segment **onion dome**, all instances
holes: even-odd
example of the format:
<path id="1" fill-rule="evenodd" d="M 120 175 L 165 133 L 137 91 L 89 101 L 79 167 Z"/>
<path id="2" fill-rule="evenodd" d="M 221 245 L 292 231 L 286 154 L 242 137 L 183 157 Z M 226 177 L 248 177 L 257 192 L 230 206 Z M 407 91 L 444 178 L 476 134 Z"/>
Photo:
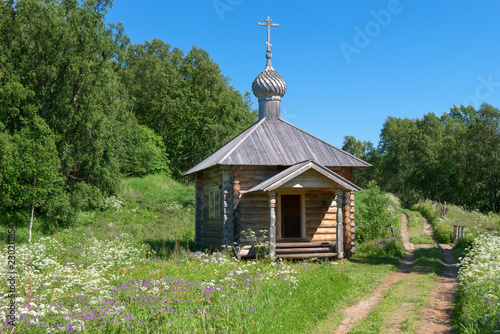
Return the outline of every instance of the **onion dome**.
<path id="1" fill-rule="evenodd" d="M 281 98 L 285 94 L 287 89 L 287 85 L 285 81 L 273 68 L 271 62 L 271 54 L 269 51 L 266 55 L 267 60 L 267 64 L 265 68 L 256 78 L 253 82 L 252 86 L 252 90 L 255 96 L 259 98 L 266 96 L 273 96 Z"/>

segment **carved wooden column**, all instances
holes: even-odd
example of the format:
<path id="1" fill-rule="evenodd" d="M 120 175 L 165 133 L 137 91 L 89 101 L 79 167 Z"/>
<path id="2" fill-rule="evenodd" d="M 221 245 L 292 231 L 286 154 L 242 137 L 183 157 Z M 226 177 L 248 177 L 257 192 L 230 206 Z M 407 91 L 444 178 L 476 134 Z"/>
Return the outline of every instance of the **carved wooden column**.
<path id="1" fill-rule="evenodd" d="M 340 259 L 344 258 L 344 245 L 343 238 L 344 240 L 343 223 L 343 192 L 341 189 L 337 189 L 336 193 L 337 201 L 337 213 L 336 217 L 337 223 L 336 238 L 336 242 L 338 257 Z"/>
<path id="2" fill-rule="evenodd" d="M 233 181 L 233 224 L 234 240 L 239 246 L 240 242 L 241 231 L 239 208 L 240 196 L 240 184 L 239 186 L 240 181 L 235 179 L 237 177 L 235 174 Z"/>
<path id="3" fill-rule="evenodd" d="M 275 259 L 276 249 L 276 192 L 274 191 L 270 191 L 269 194 L 269 204 L 270 208 L 269 219 L 269 255 L 272 261 L 276 260 Z"/>
<path id="4" fill-rule="evenodd" d="M 223 167 L 222 184 L 222 211 L 223 209 L 222 215 L 223 235 L 222 244 L 227 246 L 232 244 L 234 240 L 234 232 L 233 201 L 233 192 L 232 175 L 232 171 L 231 167 Z"/>

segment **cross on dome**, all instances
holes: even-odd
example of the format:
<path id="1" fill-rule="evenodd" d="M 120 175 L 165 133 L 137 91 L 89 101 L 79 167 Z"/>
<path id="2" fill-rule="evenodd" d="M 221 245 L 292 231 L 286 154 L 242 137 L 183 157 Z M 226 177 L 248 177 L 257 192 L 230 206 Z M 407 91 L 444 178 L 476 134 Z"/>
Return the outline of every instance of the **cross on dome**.
<path id="1" fill-rule="evenodd" d="M 258 23 L 259 26 L 267 26 L 267 42 L 266 40 L 267 48 L 267 52 L 270 53 L 272 45 L 270 41 L 270 28 L 273 27 L 279 27 L 279 24 L 271 23 L 272 21 L 273 20 L 269 18 L 271 17 L 267 17 L 266 22 L 267 23 Z"/>

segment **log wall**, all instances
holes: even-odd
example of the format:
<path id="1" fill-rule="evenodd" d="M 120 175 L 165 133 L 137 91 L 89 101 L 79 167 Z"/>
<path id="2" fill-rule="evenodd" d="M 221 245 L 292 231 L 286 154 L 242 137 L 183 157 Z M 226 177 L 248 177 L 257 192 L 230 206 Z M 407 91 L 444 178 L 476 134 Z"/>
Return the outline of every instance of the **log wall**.
<path id="1" fill-rule="evenodd" d="M 196 211 L 196 219 L 200 218 L 201 222 L 196 221 L 196 229 L 195 233 L 200 233 L 201 236 L 195 235 L 195 239 L 200 243 L 200 246 L 215 249 L 220 249 L 222 244 L 223 236 L 223 225 L 222 221 L 223 211 L 221 207 L 220 209 L 221 215 L 217 218 L 209 218 L 209 191 L 219 190 L 219 195 L 222 200 L 223 196 L 222 181 L 223 176 L 223 172 L 219 165 L 211 168 L 197 174 L 202 174 L 202 185 L 199 187 L 201 207 L 201 212 Z"/>
<path id="2" fill-rule="evenodd" d="M 309 241 L 327 241 L 332 242 L 336 241 L 336 228 L 337 224 L 336 221 L 337 205 L 335 199 L 335 191 L 319 191 L 311 190 L 305 193 L 306 219 L 306 239 Z"/>
<path id="3" fill-rule="evenodd" d="M 260 231 L 269 229 L 269 192 L 256 192 L 247 194 L 241 192 L 252 187 L 282 171 L 285 167 L 235 166 L 216 166 L 210 169 L 197 173 L 195 195 L 196 204 L 195 217 L 196 221 L 195 230 L 195 240 L 197 245 L 214 249 L 220 249 L 222 244 L 231 244 L 235 242 L 242 246 L 257 242 L 268 242 L 267 234 Z M 336 242 L 336 223 L 337 206 L 335 189 L 327 190 L 314 190 L 305 188 L 297 192 L 305 195 L 305 210 L 306 236 L 304 241 L 317 242 Z M 343 210 L 344 224 L 344 250 L 346 256 L 351 256 L 355 250 L 354 201 L 354 192 L 344 192 Z M 220 218 L 214 219 L 209 217 L 209 190 L 220 189 Z M 351 182 L 353 175 L 351 168 L 329 168 Z M 252 234 L 247 233 L 248 229 L 252 230 Z"/>
<path id="4" fill-rule="evenodd" d="M 239 199 L 239 204 L 237 207 L 238 223 L 236 229 L 241 232 L 239 235 L 239 240 L 241 244 L 248 244 L 253 241 L 248 232 L 248 228 L 253 232 L 257 241 L 267 241 L 267 238 L 263 238 L 264 234 L 261 230 L 269 230 L 269 200 L 267 192 L 255 192 L 257 193 L 243 194 Z M 247 190 L 284 170 L 284 167 L 262 166 L 239 166 L 235 168 L 235 181 L 239 181 L 238 186 L 241 191 Z"/>
<path id="5" fill-rule="evenodd" d="M 327 167 L 327 168 L 336 173 L 347 180 L 351 182 L 354 182 L 354 172 L 353 168 L 347 167 Z"/>

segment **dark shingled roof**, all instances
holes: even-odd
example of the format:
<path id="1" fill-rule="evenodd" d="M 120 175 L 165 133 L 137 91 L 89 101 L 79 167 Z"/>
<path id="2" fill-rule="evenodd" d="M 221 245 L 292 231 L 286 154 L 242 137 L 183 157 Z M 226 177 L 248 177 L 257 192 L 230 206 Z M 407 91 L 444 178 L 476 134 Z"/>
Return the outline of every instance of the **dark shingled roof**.
<path id="1" fill-rule="evenodd" d="M 273 120 L 263 118 L 257 122 L 230 141 L 184 174 L 189 175 L 216 165 L 244 165 L 267 166 L 291 166 L 307 160 L 313 160 L 326 167 L 351 167 L 363 169 L 372 166 L 366 162 L 332 145 L 281 119 Z"/>

